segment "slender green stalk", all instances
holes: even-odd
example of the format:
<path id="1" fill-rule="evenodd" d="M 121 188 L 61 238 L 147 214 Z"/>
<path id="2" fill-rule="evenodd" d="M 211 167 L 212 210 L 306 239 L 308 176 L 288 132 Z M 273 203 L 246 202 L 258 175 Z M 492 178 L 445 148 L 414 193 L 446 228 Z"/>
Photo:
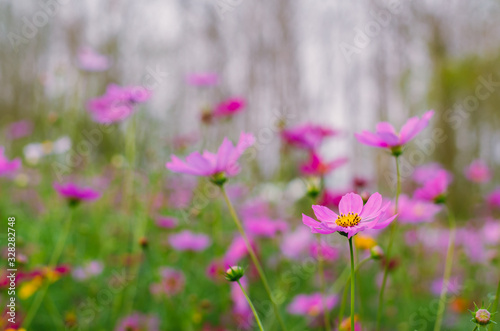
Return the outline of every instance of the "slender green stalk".
<path id="1" fill-rule="evenodd" d="M 345 309 L 347 298 L 347 289 L 349 285 L 351 277 L 351 273 L 347 278 L 343 293 L 343 295 L 340 309 L 339 314 L 339 323 L 340 325 L 342 321 L 344 316 Z M 358 263 L 355 269 L 355 273 L 357 273 L 362 265 L 366 262 L 372 259 L 369 257 Z"/>
<path id="2" fill-rule="evenodd" d="M 69 219 L 65 223 L 63 230 L 59 238 L 48 264 L 49 268 L 53 268 L 57 263 L 63 251 L 67 238 L 69 235 L 72 226 L 73 216 L 73 210 L 69 210 Z M 45 283 L 34 300 L 33 303 L 28 311 L 25 319 L 24 320 L 23 326 L 26 330 L 29 327 L 38 310 L 42 303 L 48 289 L 49 285 L 49 281 L 45 281 Z M 68 207 L 71 209 L 74 207 Z"/>
<path id="3" fill-rule="evenodd" d="M 327 305 L 326 298 L 326 284 L 324 270 L 324 260 L 322 252 L 321 239 L 320 235 L 317 233 L 318 245 L 318 269 L 320 280 L 320 285 L 322 296 L 322 303 L 324 312 L 323 316 L 324 318 L 325 330 L 330 331 L 331 330 L 330 319 L 330 312 Z"/>
<path id="4" fill-rule="evenodd" d="M 379 300 L 377 318 L 377 322 L 376 331 L 380 330 L 380 324 L 383 311 L 384 303 L 384 296 L 387 280 L 389 268 L 390 262 L 389 264 L 393 244 L 395 235 L 396 223 L 397 219 L 392 222 L 390 232 L 390 237 L 388 247 L 386 252 L 386 256 L 387 262 L 385 267 L 383 279 L 379 296 Z M 395 156 L 397 176 L 397 185 L 395 201 L 395 210 L 397 214 L 398 208 L 399 197 L 401 193 L 401 180 L 400 167 L 399 156 Z"/>
<path id="5" fill-rule="evenodd" d="M 476 324 L 476 327 L 472 330 L 474 331 L 478 330 L 478 326 Z"/>
<path id="6" fill-rule="evenodd" d="M 449 282 L 451 275 L 455 244 L 456 230 L 455 217 L 448 206 L 448 217 L 450 230 L 450 234 L 447 254 L 441 292 L 438 310 L 437 316 L 434 328 L 434 331 L 440 331 L 445 309 L 447 291 Z"/>
<path id="7" fill-rule="evenodd" d="M 351 310 L 350 317 L 351 327 L 351 331 L 354 331 L 355 323 L 354 319 L 355 301 L 355 278 L 356 280 L 355 273 L 354 258 L 352 241 L 352 237 L 350 238 L 349 239 L 350 255 L 351 265 L 351 274 L 350 278 L 351 280 Z"/>
<path id="8" fill-rule="evenodd" d="M 256 320 L 260 330 L 263 331 L 264 331 L 264 329 L 258 315 L 256 310 L 250 299 L 244 289 L 239 280 L 237 282 L 241 289 L 250 306 Z"/>
<path id="9" fill-rule="evenodd" d="M 500 299 L 500 279 L 497 288 L 496 295 L 493 304 L 492 308 L 491 313 L 496 313 L 497 311 Z M 492 323 L 489 328 L 490 331 L 494 330 L 493 329 L 493 323 Z"/>
<path id="10" fill-rule="evenodd" d="M 250 256 L 258 272 L 265 289 L 273 306 L 276 317 L 277 318 L 282 330 L 286 331 L 286 328 L 278 307 L 273 298 L 270 287 L 261 265 L 257 258 L 255 251 L 251 245 L 240 221 L 233 206 L 228 197 L 223 185 L 220 185 L 220 188 L 231 215 L 241 235 L 244 240 L 248 250 Z"/>

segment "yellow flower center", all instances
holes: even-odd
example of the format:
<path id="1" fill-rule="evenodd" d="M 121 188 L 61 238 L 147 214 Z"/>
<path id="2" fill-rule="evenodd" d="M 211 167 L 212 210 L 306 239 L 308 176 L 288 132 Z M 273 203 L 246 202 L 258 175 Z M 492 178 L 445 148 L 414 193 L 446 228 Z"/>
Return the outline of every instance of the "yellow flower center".
<path id="1" fill-rule="evenodd" d="M 348 213 L 347 215 L 341 214 L 340 214 L 335 222 L 338 226 L 345 227 L 345 228 L 354 226 L 360 223 L 361 219 L 358 214 L 354 213 Z"/>

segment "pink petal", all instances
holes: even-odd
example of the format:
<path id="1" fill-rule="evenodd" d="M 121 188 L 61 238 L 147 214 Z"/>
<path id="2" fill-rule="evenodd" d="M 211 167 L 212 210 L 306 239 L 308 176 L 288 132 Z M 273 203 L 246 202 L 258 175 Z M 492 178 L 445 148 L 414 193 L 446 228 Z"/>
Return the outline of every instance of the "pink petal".
<path id="1" fill-rule="evenodd" d="M 354 213 L 359 214 L 362 210 L 363 206 L 363 202 L 362 198 L 358 195 L 354 193 L 349 193 L 342 197 L 342 198 L 339 205 L 339 210 L 340 214 L 342 214 L 346 215 L 349 213 Z"/>
<path id="2" fill-rule="evenodd" d="M 398 135 L 394 128 L 390 123 L 386 122 L 381 122 L 377 124 L 376 128 L 376 132 L 379 133 L 389 133 L 395 136 L 397 136 Z"/>
<path id="3" fill-rule="evenodd" d="M 360 134 L 356 133 L 355 136 L 359 142 L 367 145 L 375 147 L 384 148 L 388 146 L 386 142 L 385 142 L 377 135 L 368 131 L 364 131 Z"/>
<path id="4" fill-rule="evenodd" d="M 312 208 L 316 216 L 320 221 L 325 222 L 331 222 L 335 221 L 338 217 L 338 215 L 334 212 L 328 208 L 323 206 L 317 205 L 313 205 Z"/>
<path id="5" fill-rule="evenodd" d="M 380 211 L 380 209 L 382 202 L 382 197 L 380 193 L 376 192 L 377 193 L 372 194 L 365 205 L 364 206 L 362 211 L 360 215 L 359 216 L 364 220 L 371 219 L 377 216 L 377 215 Z"/>

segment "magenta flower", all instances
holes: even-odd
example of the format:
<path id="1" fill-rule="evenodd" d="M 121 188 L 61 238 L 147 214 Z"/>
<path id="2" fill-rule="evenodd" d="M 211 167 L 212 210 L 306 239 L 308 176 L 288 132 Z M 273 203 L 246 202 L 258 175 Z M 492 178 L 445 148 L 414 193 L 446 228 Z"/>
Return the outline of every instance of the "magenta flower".
<path id="1" fill-rule="evenodd" d="M 433 221 L 436 214 L 441 210 L 441 206 L 435 204 L 424 200 L 411 199 L 405 195 L 401 195 L 399 199 L 399 213 L 398 220 L 404 223 L 416 223 L 429 222 Z"/>
<path id="2" fill-rule="evenodd" d="M 151 92 L 143 87 L 137 86 L 122 87 L 114 84 L 109 84 L 105 94 L 99 97 L 90 100 L 87 104 L 88 111 L 92 114 L 93 120 L 99 123 L 108 124 L 122 121 L 132 115 L 135 110 L 135 105 L 139 103 L 145 103 L 151 96 Z"/>
<path id="3" fill-rule="evenodd" d="M 261 218 L 246 218 L 244 221 L 244 225 L 246 230 L 248 234 L 252 235 L 265 237 L 269 238 L 273 238 L 278 232 L 282 232 L 286 231 L 288 227 L 287 223 L 281 220 L 273 220 L 267 217 Z"/>
<path id="4" fill-rule="evenodd" d="M 308 124 L 304 124 L 291 128 L 283 130 L 281 135 L 285 142 L 291 145 L 301 148 L 311 150 L 316 150 L 321 144 L 325 138 L 334 136 L 338 134 L 338 132 L 329 128 L 320 125 Z"/>
<path id="5" fill-rule="evenodd" d="M 78 57 L 78 67 L 83 70 L 93 72 L 98 72 L 107 70 L 110 66 L 111 62 L 108 57 L 103 55 L 96 52 L 93 49 L 86 47 L 79 49 L 77 57 Z"/>
<path id="6" fill-rule="evenodd" d="M 155 222 L 158 227 L 169 229 L 174 228 L 176 227 L 178 222 L 177 218 L 173 217 L 160 216 L 155 219 Z"/>
<path id="7" fill-rule="evenodd" d="M 487 201 L 490 207 L 495 208 L 500 208 L 500 187 L 498 187 L 490 193 L 487 197 Z"/>
<path id="8" fill-rule="evenodd" d="M 185 162 L 174 155 L 171 156 L 171 162 L 166 163 L 166 167 L 173 172 L 183 173 L 200 176 L 216 177 L 231 177 L 237 175 L 241 169 L 237 162 L 239 158 L 247 148 L 251 146 L 255 141 L 253 134 L 241 133 L 240 138 L 236 146 L 226 137 L 216 153 L 216 154 L 206 151 L 202 154 L 195 152 L 186 157 Z"/>
<path id="9" fill-rule="evenodd" d="M 217 85 L 219 81 L 219 76 L 215 73 L 207 72 L 205 73 L 197 73 L 189 74 L 186 78 L 186 80 L 189 85 L 201 87 L 208 86 L 212 86 Z"/>
<path id="10" fill-rule="evenodd" d="M 375 134 L 366 130 L 359 134 L 355 134 L 358 141 L 363 144 L 374 147 L 383 148 L 388 148 L 393 150 L 393 152 L 401 152 L 400 148 L 414 138 L 419 133 L 428 126 L 430 120 L 434 114 L 433 109 L 423 114 L 422 119 L 415 117 L 410 118 L 403 126 L 400 133 L 397 133 L 391 123 L 383 122 L 378 123 Z"/>
<path id="11" fill-rule="evenodd" d="M 315 242 L 311 245 L 310 250 L 311 257 L 318 258 L 320 257 L 327 261 L 332 261 L 336 260 L 339 256 L 339 251 L 337 248 L 333 247 L 323 241 L 321 244 Z"/>
<path id="12" fill-rule="evenodd" d="M 63 197 L 67 199 L 71 203 L 69 204 L 74 204 L 78 203 L 82 201 L 91 201 L 100 198 L 101 194 L 93 189 L 91 188 L 79 186 L 72 182 L 61 185 L 58 183 L 53 184 L 54 189 Z"/>
<path id="13" fill-rule="evenodd" d="M 465 175 L 467 179 L 475 183 L 485 183 L 491 180 L 492 175 L 490 170 L 487 164 L 483 161 L 478 159 L 472 162 L 465 170 Z"/>
<path id="14" fill-rule="evenodd" d="M 444 202 L 445 197 L 447 189 L 450 183 L 451 183 L 450 176 L 446 170 L 439 170 L 433 177 L 424 183 L 422 187 L 417 189 L 414 194 L 415 198 L 433 202 L 440 203 Z"/>
<path id="15" fill-rule="evenodd" d="M 18 139 L 31 135 L 31 134 L 33 130 L 33 123 L 30 121 L 26 120 L 22 120 L 20 121 L 14 122 L 9 125 L 7 129 L 7 137 L 12 140 Z"/>
<path id="16" fill-rule="evenodd" d="M 347 236 L 349 239 L 357 233 L 366 229 L 382 229 L 386 227 L 395 219 L 397 214 L 382 221 L 391 202 L 389 202 L 382 207 L 382 196 L 378 193 L 373 193 L 364 206 L 363 199 L 358 195 L 354 193 L 347 193 L 341 200 L 339 206 L 339 215 L 326 207 L 317 205 L 313 205 L 312 207 L 319 222 L 308 216 L 303 213 L 303 223 L 309 227 L 313 233 L 328 234 L 336 232 Z"/>
<path id="17" fill-rule="evenodd" d="M 217 105 L 212 113 L 212 116 L 217 118 L 218 117 L 224 117 L 231 116 L 240 112 L 245 108 L 246 104 L 245 100 L 242 98 L 238 97 L 234 97 L 224 101 Z"/>
<path id="18" fill-rule="evenodd" d="M 312 151 L 309 161 L 300 167 L 301 172 L 305 175 L 314 176 L 319 176 L 319 177 L 323 176 L 347 163 L 349 159 L 345 158 L 339 158 L 335 160 L 328 162 L 323 161 L 317 153 L 313 152 Z"/>
<path id="19" fill-rule="evenodd" d="M 157 283 L 153 283 L 150 288 L 151 293 L 155 295 L 159 295 L 164 294 L 170 297 L 179 293 L 184 289 L 186 281 L 183 272 L 169 267 L 165 267 L 160 269 L 161 282 Z"/>
<path id="20" fill-rule="evenodd" d="M 186 230 L 177 234 L 171 235 L 169 238 L 170 245 L 175 249 L 179 251 L 204 251 L 207 247 L 211 245 L 211 240 L 207 235 L 201 234 L 196 234 Z"/>
<path id="21" fill-rule="evenodd" d="M 314 293 L 309 295 L 303 294 L 296 296 L 289 305 L 287 309 L 289 313 L 295 315 L 310 316 L 315 317 L 319 315 L 324 313 L 323 297 L 321 293 Z M 337 296 L 333 295 L 326 295 L 325 298 L 326 306 L 328 310 L 332 310 L 338 302 Z"/>
<path id="22" fill-rule="evenodd" d="M 119 321 L 115 331 L 159 331 L 159 320 L 156 316 L 152 315 L 148 315 L 137 313 L 131 315 L 126 317 Z"/>
<path id="23" fill-rule="evenodd" d="M 0 145 L 0 177 L 3 177 L 11 175 L 21 168 L 21 160 L 18 158 L 11 160 L 10 160 L 5 156 L 4 151 L 4 147 Z"/>

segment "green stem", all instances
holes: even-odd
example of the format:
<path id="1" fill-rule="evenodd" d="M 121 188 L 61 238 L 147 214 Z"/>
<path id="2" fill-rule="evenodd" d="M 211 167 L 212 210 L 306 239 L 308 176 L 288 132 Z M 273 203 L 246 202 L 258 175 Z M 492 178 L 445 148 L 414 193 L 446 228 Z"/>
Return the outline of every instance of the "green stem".
<path id="1" fill-rule="evenodd" d="M 351 282 L 351 308 L 350 317 L 351 327 L 351 331 L 354 331 L 354 326 L 355 322 L 354 320 L 355 300 L 355 273 L 354 258 L 352 241 L 352 237 L 350 238 L 349 239 L 350 255 L 351 265 L 351 278 L 350 276 Z"/>
<path id="2" fill-rule="evenodd" d="M 282 330 L 286 331 L 286 328 L 278 307 L 273 298 L 270 287 L 261 265 L 257 258 L 256 254 L 247 236 L 239 219 L 233 206 L 228 197 L 223 185 L 220 185 L 220 188 L 231 215 L 241 235 L 244 240 L 248 250 L 250 256 L 257 270 L 266 291 L 271 302 L 273 306 L 276 317 L 277 318 Z"/>
<path id="3" fill-rule="evenodd" d="M 237 282 L 241 289 L 246 299 L 250 306 L 256 320 L 260 330 L 263 331 L 264 331 L 264 329 L 257 313 L 255 308 L 240 282 L 239 279 Z"/>
<path id="4" fill-rule="evenodd" d="M 394 240 L 395 235 L 396 223 L 396 219 L 391 223 L 390 236 L 388 247 L 386 253 L 386 265 L 384 270 L 384 274 L 380 292 L 379 295 L 379 302 L 378 306 L 376 330 L 380 330 L 380 324 L 383 311 L 384 303 L 384 295 L 387 281 L 390 262 L 390 256 Z M 395 202 L 395 212 L 398 213 L 398 209 L 399 197 L 401 193 L 401 180 L 400 167 L 399 156 L 395 156 L 397 176 L 397 184 Z"/>
<path id="5" fill-rule="evenodd" d="M 496 294 L 492 308 L 491 313 L 496 313 L 497 311 L 500 299 L 500 279 L 497 288 Z M 493 329 L 493 323 L 492 323 L 489 328 L 490 331 L 494 330 Z"/>
<path id="6" fill-rule="evenodd" d="M 347 289 L 349 285 L 351 277 L 350 273 L 346 281 L 344 289 L 343 294 L 340 311 L 339 312 L 339 325 L 342 323 L 344 315 L 346 302 L 347 300 Z M 357 273 L 362 265 L 368 261 L 372 259 L 369 257 L 358 263 L 355 269 L 355 273 Z"/>
<path id="7" fill-rule="evenodd" d="M 48 265 L 51 269 L 55 267 L 61 255 L 65 245 L 66 241 L 71 229 L 73 217 L 73 212 L 71 209 L 69 212 L 69 218 L 66 222 L 60 237 L 59 236 L 58 241 L 51 257 Z M 25 319 L 24 320 L 23 326 L 26 330 L 30 325 L 38 310 L 42 303 L 47 291 L 50 284 L 48 280 L 46 280 L 45 283 L 34 300 L 33 303 L 28 311 Z"/>
<path id="8" fill-rule="evenodd" d="M 321 238 L 319 234 L 317 234 L 318 246 L 318 269 L 320 280 L 320 285 L 322 296 L 322 302 L 323 306 L 324 314 L 323 313 L 325 327 L 327 331 L 331 331 L 330 318 L 330 312 L 327 306 L 326 297 L 326 289 L 325 291 L 326 284 L 324 270 L 324 259 L 322 253 Z"/>
<path id="9" fill-rule="evenodd" d="M 447 291 L 452 269 L 453 260 L 455 244 L 456 228 L 454 215 L 448 206 L 448 217 L 449 221 L 450 233 L 449 241 L 444 273 L 443 277 L 442 286 L 439 304 L 437 316 L 434 328 L 434 331 L 440 331 L 442 322 L 445 309 Z"/>

